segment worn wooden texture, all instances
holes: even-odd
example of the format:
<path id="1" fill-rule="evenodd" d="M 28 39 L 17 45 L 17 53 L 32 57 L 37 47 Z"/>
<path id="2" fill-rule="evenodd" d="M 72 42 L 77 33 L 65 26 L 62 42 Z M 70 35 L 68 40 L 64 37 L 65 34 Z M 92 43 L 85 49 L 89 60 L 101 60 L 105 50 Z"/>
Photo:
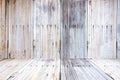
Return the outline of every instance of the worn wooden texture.
<path id="1" fill-rule="evenodd" d="M 0 61 L 0 80 L 113 80 L 110 76 L 111 76 L 115 79 L 115 80 L 119 80 L 118 75 L 119 75 L 119 69 L 117 66 L 119 66 L 118 63 L 120 62 L 116 61 L 103 61 L 102 63 L 96 60 L 94 61 L 98 62 L 103 65 L 105 64 L 111 71 L 114 70 L 113 72 L 117 72 L 118 74 L 116 74 L 118 77 L 112 76 L 113 75 L 113 74 L 109 76 L 107 75 L 99 68 L 94 65 L 93 62 L 87 61 L 89 60 L 79 59 L 63 60 L 61 63 L 61 70 L 60 67 L 60 60 L 45 60 L 41 59 L 39 60 L 35 59 L 29 60 L 7 59 L 8 60 L 4 60 Z M 112 67 L 108 65 L 112 65 L 113 67 L 114 63 L 118 71 L 114 69 L 111 69 Z M 105 68 L 105 73 L 107 70 L 107 68 Z M 111 63 L 111 64 L 108 63 L 112 62 Z M 104 65 L 103 67 L 105 67 Z"/>
<path id="2" fill-rule="evenodd" d="M 117 15 L 117 58 L 120 58 L 120 0 L 118 0 Z"/>
<path id="3" fill-rule="evenodd" d="M 7 50 L 7 46 L 6 41 L 7 43 L 6 35 L 6 31 L 7 29 L 5 23 L 5 8 L 6 8 L 5 4 L 5 0 L 0 0 L 0 59 L 6 58 Z"/>
<path id="4" fill-rule="evenodd" d="M 92 65 L 92 63 L 87 60 L 77 59 L 70 60 L 71 59 L 67 60 L 63 60 L 61 64 L 61 80 L 113 80 L 110 76 L 106 75 L 102 70 L 99 69 L 101 68 L 99 68 L 94 65 Z"/>
<path id="5" fill-rule="evenodd" d="M 111 76 L 114 80 L 120 80 L 120 60 L 112 59 L 100 59 L 98 60 L 94 59 L 90 61 L 92 61 L 92 63 L 93 63 L 97 66 L 107 74 Z"/>
<path id="6" fill-rule="evenodd" d="M 116 58 L 116 18 L 117 0 L 61 0 L 24 0 L 0 0 L 0 58 L 6 58 L 4 57 L 13 58 L 37 58 L 52 59 L 56 59 L 60 58 L 60 50 L 61 52 L 61 58 L 88 58 L 101 58 Z M 118 19 L 117 44 L 117 50 L 118 54 L 117 56 L 119 57 L 119 21 Z M 119 7 L 118 9 L 118 17 L 119 15 Z M 88 56 L 87 53 L 87 46 L 88 48 Z M 88 24 L 88 30 L 87 27 L 87 22 Z M 88 15 L 88 19 L 87 21 L 87 17 Z M 8 55 L 5 54 L 8 53 Z M 61 35 L 61 40 L 60 38 Z M 87 38 L 88 35 L 88 39 Z"/>
<path id="7" fill-rule="evenodd" d="M 58 0 L 36 0 L 34 4 L 34 17 L 35 15 L 34 22 L 34 58 L 52 59 L 59 59 L 60 57 L 60 1 Z"/>
<path id="8" fill-rule="evenodd" d="M 32 11 L 33 7 L 32 9 L 33 5 L 33 0 L 7 0 L 7 6 L 8 4 L 7 9 L 8 7 L 7 11 L 8 21 L 7 25 L 9 29 L 8 30 L 9 34 L 8 32 L 9 41 L 8 44 L 9 44 L 8 51 L 8 58 L 31 58 L 33 52 L 32 49 L 33 49 L 32 42 L 32 38 L 33 34 L 32 36 L 33 30 L 32 32 L 33 28 L 32 17 L 33 16 Z"/>
<path id="9" fill-rule="evenodd" d="M 88 57 L 91 58 L 116 58 L 116 16 L 117 4 L 117 0 L 87 0 L 89 1 L 88 4 Z"/>
<path id="10" fill-rule="evenodd" d="M 8 59 L 6 60 L 0 61 L 0 80 L 60 80 L 60 60 L 56 61 L 52 60 L 34 60 L 36 59 L 30 60 L 22 60 L 14 59 L 10 60 L 12 59 Z"/>
<path id="11" fill-rule="evenodd" d="M 86 36 L 87 30 L 87 0 L 62 0 L 62 17 L 63 15 L 62 19 L 63 23 L 61 31 L 61 49 L 62 47 L 61 54 L 61 58 L 85 58 L 87 57 L 87 53 L 86 51 L 87 47 L 86 42 L 87 44 L 87 34 Z"/>

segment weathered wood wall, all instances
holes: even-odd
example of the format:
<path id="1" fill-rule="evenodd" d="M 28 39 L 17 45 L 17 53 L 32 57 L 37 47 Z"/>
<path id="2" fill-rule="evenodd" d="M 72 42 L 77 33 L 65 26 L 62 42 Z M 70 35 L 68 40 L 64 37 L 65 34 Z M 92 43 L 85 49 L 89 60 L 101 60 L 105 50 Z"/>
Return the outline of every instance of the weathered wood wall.
<path id="1" fill-rule="evenodd" d="M 89 0 L 88 5 L 88 52 L 89 58 L 116 58 L 116 16 L 117 4 L 117 0 Z"/>
<path id="2" fill-rule="evenodd" d="M 5 8 L 6 8 L 5 4 L 5 0 L 0 0 L 0 59 L 8 57 L 6 56 L 7 54 L 7 46 L 6 41 L 7 43 L 6 34 L 6 29 L 7 31 L 6 27 L 5 22 L 6 24 L 5 19 Z"/>
<path id="3" fill-rule="evenodd" d="M 32 18 L 33 14 L 32 13 L 33 9 L 32 11 L 33 7 L 33 0 L 7 0 L 7 15 L 8 23 L 7 21 L 8 33 L 9 31 L 8 35 L 9 39 L 8 45 L 9 43 L 8 52 L 8 58 L 31 58 L 32 56 L 33 51 L 31 50 L 33 49 L 32 42 L 33 38 L 32 40 L 33 33 L 32 35 L 33 31 L 32 32 L 33 28 Z"/>
<path id="4" fill-rule="evenodd" d="M 117 11 L 118 12 L 117 15 L 117 58 L 120 58 L 120 0 L 118 0 L 118 4 Z"/>
<path id="5" fill-rule="evenodd" d="M 61 52 L 61 57 L 62 59 L 71 58 L 104 58 L 116 58 L 116 55 L 119 59 L 120 57 L 120 32 L 119 25 L 120 27 L 119 16 L 119 0 L 118 1 L 118 15 L 117 15 L 117 0 L 0 0 L 0 58 L 23 58 L 54 59 L 58 59 L 60 58 L 60 54 Z M 117 38 L 116 35 L 116 22 L 117 22 L 117 34 Z M 116 53 L 116 47 L 117 46 L 117 56 Z M 118 16 L 118 21 L 117 21 L 116 17 L 117 16 Z M 117 45 L 116 45 L 116 41 L 117 41 Z"/>
<path id="6" fill-rule="evenodd" d="M 87 34 L 86 36 L 87 32 L 87 0 L 62 0 L 62 14 L 63 18 L 62 16 L 63 21 L 62 19 L 63 22 L 61 34 L 61 44 L 62 48 L 61 46 L 62 49 L 61 54 L 61 58 L 65 59 L 68 58 L 74 58 L 72 59 L 79 58 L 87 58 L 87 44 L 86 46 L 87 42 Z"/>
<path id="7" fill-rule="evenodd" d="M 35 11 L 34 9 L 34 43 L 35 41 L 34 48 L 34 58 L 43 59 L 60 59 L 60 0 L 35 0 L 34 7 Z"/>

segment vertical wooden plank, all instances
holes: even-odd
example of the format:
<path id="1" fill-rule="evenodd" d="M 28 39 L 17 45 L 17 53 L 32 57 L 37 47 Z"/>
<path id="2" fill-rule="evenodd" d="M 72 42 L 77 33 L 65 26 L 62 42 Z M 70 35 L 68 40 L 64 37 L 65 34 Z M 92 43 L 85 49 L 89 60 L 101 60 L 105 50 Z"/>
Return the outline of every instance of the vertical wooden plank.
<path id="1" fill-rule="evenodd" d="M 89 0 L 88 14 L 89 18 L 88 27 L 89 28 L 88 33 L 88 41 L 89 45 L 88 46 L 88 50 L 89 58 L 116 58 L 116 49 L 115 45 L 116 47 L 115 41 L 116 43 L 116 32 L 115 34 L 116 30 L 116 7 L 117 3 L 116 0 Z"/>
<path id="2" fill-rule="evenodd" d="M 2 21 L 2 14 L 1 16 L 2 10 L 2 0 L 0 0 L 0 58 L 3 58 L 3 54 L 1 54 L 2 52 L 2 46 L 1 42 L 2 44 L 1 36 L 2 34 L 1 35 L 2 30 L 2 26 L 1 21 L 2 23 L 1 19 Z"/>
<path id="3" fill-rule="evenodd" d="M 9 55 L 9 58 L 16 58 L 23 59 L 27 59 L 31 58 L 32 50 L 33 46 L 32 45 L 32 27 L 31 29 L 32 16 L 33 16 L 31 12 L 32 11 L 32 7 L 34 6 L 31 6 L 32 2 L 32 0 L 25 0 L 27 1 L 21 0 L 9 0 L 9 3 L 7 7 L 9 8 L 9 12 L 7 12 L 7 16 L 9 16 L 8 20 L 9 22 L 9 26 L 8 24 L 9 30 L 9 53 L 8 51 Z"/>
<path id="4" fill-rule="evenodd" d="M 2 44 L 4 51 L 4 58 L 6 58 L 7 51 L 6 53 L 7 50 L 6 45 L 6 31 L 5 18 L 5 0 L 3 0 L 2 3 L 2 37 L 3 41 L 2 39 Z"/>
<path id="5" fill-rule="evenodd" d="M 91 51 L 92 48 L 92 44 L 91 46 L 92 42 L 91 44 L 92 40 L 91 38 L 92 38 L 90 34 L 91 34 L 92 30 L 91 31 L 92 27 L 88 27 L 88 31 L 87 29 L 88 34 L 86 35 L 88 35 L 87 48 L 88 52 L 87 50 L 88 54 L 88 58 L 91 58 L 92 54 L 92 49 Z M 91 22 L 92 23 L 91 21 L 93 20 L 91 20 L 92 16 L 91 12 L 92 13 L 91 9 L 92 5 L 92 1 L 90 0 L 88 0 L 88 5 L 87 3 L 88 7 L 88 26 L 92 26 Z"/>
<path id="6" fill-rule="evenodd" d="M 120 58 L 120 0 L 118 0 L 117 4 L 118 2 L 117 7 L 117 58 Z"/>
<path id="7" fill-rule="evenodd" d="M 67 1 L 68 0 L 64 0 L 62 3 L 63 8 L 62 6 L 63 21 L 62 34 L 61 32 L 62 36 L 62 44 L 61 42 L 63 51 L 62 54 L 62 58 L 87 58 L 87 57 L 86 53 L 87 54 L 86 50 L 87 50 L 87 24 L 86 25 L 87 21 L 87 0 L 74 0 L 76 1 L 71 0 Z"/>
<path id="8" fill-rule="evenodd" d="M 6 39 L 6 31 L 5 18 L 6 20 L 5 13 L 5 0 L 0 0 L 0 59 L 1 59 L 7 58 L 6 54 L 7 56 L 7 52 Z"/>
<path id="9" fill-rule="evenodd" d="M 35 3 L 35 14 L 36 12 L 35 20 L 34 37 L 35 35 L 34 39 L 36 43 L 35 45 L 35 49 L 34 54 L 35 54 L 35 58 L 42 59 L 57 59 L 57 57 L 61 57 L 57 54 L 59 54 L 60 33 L 59 26 L 60 28 L 60 10 L 59 8 L 60 4 L 58 0 L 57 1 L 55 0 L 36 0 Z M 40 28 L 36 25 L 41 25 Z"/>
<path id="10" fill-rule="evenodd" d="M 114 9 L 113 7 L 114 13 L 113 12 L 114 18 L 114 19 L 113 23 L 114 21 L 113 26 L 114 26 L 113 29 L 113 39 L 114 43 L 113 41 L 114 46 L 113 49 L 114 49 L 113 53 L 114 53 L 112 58 L 115 58 L 116 60 L 117 56 L 116 44 L 117 38 L 117 32 L 116 34 L 117 30 L 116 31 L 117 27 L 117 0 L 114 0 Z M 112 31 L 112 28 L 111 29 Z"/>

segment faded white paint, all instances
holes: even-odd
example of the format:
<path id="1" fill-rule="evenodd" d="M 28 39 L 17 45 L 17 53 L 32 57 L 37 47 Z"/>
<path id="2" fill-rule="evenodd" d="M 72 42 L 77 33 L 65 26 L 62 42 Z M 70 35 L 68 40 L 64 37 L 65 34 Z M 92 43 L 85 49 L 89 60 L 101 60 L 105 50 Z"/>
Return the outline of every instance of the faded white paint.
<path id="1" fill-rule="evenodd" d="M 8 58 L 18 58 L 22 59 L 20 58 L 24 59 L 33 58 L 31 57 L 33 52 L 32 49 L 33 49 L 32 42 L 32 31 L 33 33 L 32 28 L 33 28 L 32 25 L 32 12 L 31 14 L 32 9 L 33 5 L 32 7 L 33 0 L 9 0 L 8 4 L 7 5 L 8 11 L 7 9 L 8 23 L 6 23 L 8 28 L 8 33 L 9 31 L 8 35 L 9 39 L 8 37 L 9 42 L 8 51 Z"/>
<path id="2" fill-rule="evenodd" d="M 35 17 L 34 15 L 35 19 L 34 37 L 35 43 L 34 54 L 34 58 L 43 59 L 59 59 L 60 57 L 60 1 L 58 0 L 36 0 L 35 3 Z"/>
<path id="3" fill-rule="evenodd" d="M 60 50 L 61 52 L 61 58 L 94 58 L 116 58 L 116 55 L 119 59 L 120 57 L 120 40 L 119 35 L 120 37 L 119 20 L 119 0 L 118 1 L 118 15 L 116 15 L 117 9 L 117 0 L 61 0 L 10 0 L 0 0 L 0 58 L 35 58 L 42 59 L 40 58 L 47 59 L 56 59 L 60 58 Z M 88 41 L 88 56 L 87 53 L 87 39 Z M 117 56 L 116 53 L 116 40 L 117 42 Z M 118 26 L 117 28 L 117 32 L 116 29 L 116 21 Z M 116 18 L 118 16 L 118 22 Z M 5 1 L 6 1 L 6 7 L 5 5 Z M 117 38 L 116 35 L 116 31 L 117 33 Z M 5 12 L 6 10 L 6 14 L 5 16 Z M 7 52 L 8 50 L 8 54 L 7 56 Z M 88 16 L 88 21 L 87 19 Z"/>
<path id="4" fill-rule="evenodd" d="M 116 12 L 117 0 L 89 0 L 88 7 L 88 57 L 91 58 L 116 58 Z"/>
<path id="5" fill-rule="evenodd" d="M 7 41 L 6 36 L 6 31 L 7 29 L 5 23 L 5 7 L 6 9 L 5 4 L 5 0 L 0 0 L 0 59 L 6 58 L 7 56 L 7 43 L 6 45 Z"/>
<path id="6" fill-rule="evenodd" d="M 117 11 L 118 12 L 117 15 L 117 58 L 120 58 L 120 0 L 118 0 L 118 4 Z"/>

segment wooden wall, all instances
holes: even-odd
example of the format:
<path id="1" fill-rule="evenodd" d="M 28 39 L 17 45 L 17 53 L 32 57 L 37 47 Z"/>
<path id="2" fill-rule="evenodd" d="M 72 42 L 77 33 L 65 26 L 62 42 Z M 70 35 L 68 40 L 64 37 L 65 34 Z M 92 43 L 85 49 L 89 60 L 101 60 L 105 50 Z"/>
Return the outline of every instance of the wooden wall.
<path id="1" fill-rule="evenodd" d="M 120 40 L 119 35 L 120 37 L 119 20 L 119 5 L 118 8 L 118 15 L 115 14 L 117 14 L 117 0 L 0 0 L 0 58 L 18 58 L 27 59 L 31 58 L 44 59 L 59 59 L 61 54 L 61 59 L 80 58 L 116 58 L 116 55 L 119 59 L 120 57 Z M 117 33 L 116 30 L 116 26 L 119 26 L 117 28 Z M 118 6 L 119 4 L 119 0 L 118 1 Z M 118 16 L 118 20 L 116 17 Z M 117 40 L 117 44 L 116 46 L 116 42 Z M 117 51 L 117 56 L 116 54 Z M 116 24 L 117 21 L 117 25 Z"/>
<path id="2" fill-rule="evenodd" d="M 43 59 L 60 59 L 60 0 L 35 0 L 34 15 L 35 16 L 34 19 L 34 43 L 35 41 L 34 48 L 34 58 Z"/>
<path id="3" fill-rule="evenodd" d="M 7 46 L 6 41 L 7 43 L 6 35 L 6 31 L 7 29 L 5 23 L 6 23 L 5 20 L 5 7 L 6 9 L 5 4 L 5 0 L 0 0 L 0 59 L 7 57 Z"/>
<path id="4" fill-rule="evenodd" d="M 1 24 L 4 22 L 3 18 L 5 18 L 6 17 L 7 18 L 6 21 L 7 31 L 5 32 L 9 32 L 7 34 L 7 43 L 8 45 L 7 50 L 8 50 L 7 54 L 7 58 L 18 58 L 23 59 L 36 58 L 42 59 L 40 58 L 47 59 L 59 59 L 60 57 L 60 0 L 6 0 L 6 2 L 3 0 L 6 4 L 6 6 L 3 5 L 3 2 L 0 8 L 2 12 L 0 16 L 0 17 L 4 16 L 3 17 L 2 19 L 1 17 L 0 19 L 3 20 Z M 0 56 L 4 58 L 4 57 L 5 56 L 1 55 L 3 52 L 3 54 L 5 53 L 3 49 L 4 46 L 3 41 L 5 41 L 6 40 L 1 40 L 0 50 Z M 5 37 L 6 39 L 6 36 L 2 35 L 0 37 L 4 38 Z M 4 12 L 5 9 L 6 14 L 5 17 L 3 11 Z M 6 9 L 3 8 L 7 7 L 6 8 Z M 2 7 L 3 9 L 3 10 L 1 9 Z"/>
<path id="5" fill-rule="evenodd" d="M 63 22 L 61 34 L 61 47 L 62 49 L 61 54 L 61 58 L 66 59 L 74 58 L 72 59 L 81 58 L 87 58 L 87 34 L 86 36 L 87 32 L 87 0 L 62 0 L 62 17 L 63 15 L 62 20 Z"/>
<path id="6" fill-rule="evenodd" d="M 9 44 L 8 51 L 8 58 L 20 58 L 24 59 L 27 58 L 31 58 L 33 52 L 32 49 L 33 49 L 32 42 L 33 38 L 32 40 L 33 33 L 32 35 L 33 31 L 32 33 L 33 27 L 32 18 L 33 14 L 32 13 L 33 9 L 32 11 L 33 7 L 33 0 L 7 0 L 7 8 L 8 8 L 6 12 L 7 12 L 7 24 L 6 22 L 8 29 L 9 34 L 8 32 L 9 41 L 8 44 Z"/>
<path id="7" fill-rule="evenodd" d="M 117 4 L 117 0 L 89 0 L 88 5 L 88 52 L 89 58 L 116 58 L 116 16 Z"/>
<path id="8" fill-rule="evenodd" d="M 118 10 L 117 13 L 118 11 L 117 16 L 117 58 L 120 58 L 120 0 L 118 0 L 118 7 L 117 8 Z"/>

